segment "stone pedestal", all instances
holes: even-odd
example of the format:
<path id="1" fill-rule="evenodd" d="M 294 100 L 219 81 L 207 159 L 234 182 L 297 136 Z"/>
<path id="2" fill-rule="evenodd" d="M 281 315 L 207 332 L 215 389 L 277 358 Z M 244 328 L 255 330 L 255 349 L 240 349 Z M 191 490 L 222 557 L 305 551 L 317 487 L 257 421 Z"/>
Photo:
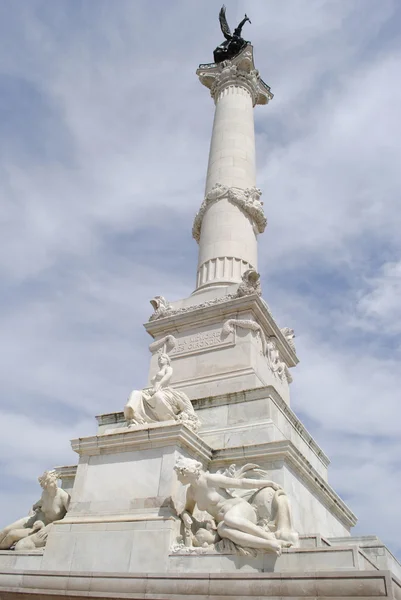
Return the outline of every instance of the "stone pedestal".
<path id="1" fill-rule="evenodd" d="M 179 454 L 208 463 L 211 457 L 211 449 L 194 434 L 184 426 L 170 422 L 131 429 L 122 429 L 114 434 L 100 435 L 73 440 L 72 446 L 80 456 L 68 514 L 63 520 L 54 524 L 48 539 L 40 568 L 50 570 L 141 572 L 145 571 L 160 572 L 167 570 L 170 547 L 179 535 L 180 523 L 177 513 L 182 510 L 185 498 L 183 487 L 178 483 L 173 468 Z"/>
<path id="2" fill-rule="evenodd" d="M 149 375 L 149 381 L 158 370 L 158 352 L 167 336 L 172 340 L 169 352 L 174 372 L 173 385 L 187 394 L 191 399 L 222 394 L 260 387 L 272 386 L 285 401 L 289 404 L 289 376 L 273 371 L 269 362 L 269 351 L 267 345 L 269 338 L 275 338 L 280 357 L 287 370 L 299 363 L 295 352 L 276 323 L 265 303 L 257 294 L 241 297 L 219 296 L 200 304 L 194 301 L 192 305 L 173 307 L 166 317 L 149 321 L 144 327 L 156 341 L 149 347 L 153 351 Z"/>

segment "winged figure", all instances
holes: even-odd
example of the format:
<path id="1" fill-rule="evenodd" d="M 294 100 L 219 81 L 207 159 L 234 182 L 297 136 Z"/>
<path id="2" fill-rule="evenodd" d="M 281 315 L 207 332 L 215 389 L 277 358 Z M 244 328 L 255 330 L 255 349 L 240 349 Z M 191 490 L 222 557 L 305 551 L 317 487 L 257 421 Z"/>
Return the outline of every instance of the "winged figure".
<path id="1" fill-rule="evenodd" d="M 219 63 L 225 60 L 228 60 L 232 58 L 237 54 L 249 43 L 243 39 L 241 35 L 243 26 L 247 22 L 252 23 L 246 14 L 241 22 L 237 26 L 232 34 L 226 18 L 226 8 L 223 4 L 219 14 L 220 27 L 226 41 L 219 45 L 214 51 L 214 59 L 215 63 Z"/>

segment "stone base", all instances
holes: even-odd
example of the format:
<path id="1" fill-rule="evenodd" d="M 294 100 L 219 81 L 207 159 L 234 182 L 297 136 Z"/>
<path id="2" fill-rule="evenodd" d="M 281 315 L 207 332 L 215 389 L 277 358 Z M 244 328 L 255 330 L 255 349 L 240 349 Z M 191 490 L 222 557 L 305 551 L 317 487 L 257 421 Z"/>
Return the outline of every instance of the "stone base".
<path id="1" fill-rule="evenodd" d="M 62 597 L 78 600 L 90 598 L 124 598 L 162 600 L 196 599 L 223 600 L 250 598 L 261 600 L 268 597 L 273 599 L 290 598 L 340 598 L 344 599 L 357 597 L 361 599 L 385 598 L 401 600 L 401 583 L 388 571 L 343 572 L 339 571 L 312 573 L 265 573 L 251 574 L 247 573 L 157 574 L 134 574 L 82 572 L 8 572 L 0 569 L 0 596 L 2 600 L 14 600 L 30 597 L 51 600 Z"/>
<path id="2" fill-rule="evenodd" d="M 217 298 L 225 301 L 210 304 L 206 303 L 187 307 L 181 312 L 145 323 L 145 328 L 155 341 L 150 348 L 153 352 L 150 366 L 149 383 L 158 370 L 158 352 L 167 336 L 174 338 L 174 346 L 169 352 L 173 369 L 172 385 L 187 394 L 190 399 L 220 394 L 225 394 L 258 387 L 272 386 L 288 405 L 290 401 L 288 379 L 272 371 L 267 355 L 266 340 L 273 336 L 282 361 L 290 368 L 295 366 L 298 362 L 295 352 L 273 318 L 266 304 L 257 294 L 236 298 Z M 243 323 L 253 325 L 251 329 Z M 232 326 L 227 329 L 229 321 Z"/>

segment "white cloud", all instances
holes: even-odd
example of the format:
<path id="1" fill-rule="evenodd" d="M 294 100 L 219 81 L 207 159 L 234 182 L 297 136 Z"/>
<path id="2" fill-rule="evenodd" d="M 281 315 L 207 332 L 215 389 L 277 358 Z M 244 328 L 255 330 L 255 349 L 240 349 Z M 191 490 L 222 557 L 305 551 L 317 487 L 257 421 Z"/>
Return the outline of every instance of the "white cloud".
<path id="1" fill-rule="evenodd" d="M 198 2 L 157 3 L 158 17 L 146 2 L 99 2 L 94 6 L 87 2 L 76 14 L 67 2 L 56 3 L 44 14 L 33 1 L 12 11 L 0 28 L 7 51 L 1 54 L 0 74 L 28 82 L 44 102 L 43 114 L 54 111 L 52 126 L 41 141 L 41 111 L 27 116 L 37 144 L 30 144 L 29 136 L 0 146 L 2 250 L 0 264 L 5 290 L 0 321 L 3 342 L 1 356 L 3 457 L 10 457 L 3 471 L 0 511 L 12 519 L 36 499 L 37 477 L 44 468 L 74 460 L 67 439 L 95 432 L 94 414 L 121 409 L 129 388 L 146 383 L 150 340 L 140 325 L 150 315 L 148 300 L 158 292 L 173 300 L 191 293 L 196 271 L 196 244 L 190 240 L 191 221 L 202 199 L 214 105 L 194 74 L 197 64 L 211 60 L 213 47 L 220 42 L 217 0 L 200 7 Z M 333 460 L 331 478 L 360 518 L 359 533 L 378 533 L 394 548 L 399 547 L 401 513 L 394 457 L 399 455 L 399 320 L 400 230 L 399 187 L 400 124 L 399 43 L 388 29 L 397 16 L 398 4 L 392 0 L 343 2 L 314 0 L 279 3 L 253 0 L 251 7 L 242 2 L 227 2 L 230 24 L 248 11 L 253 22 L 245 34 L 254 42 L 257 67 L 276 95 L 271 105 L 255 109 L 257 127 L 258 183 L 262 188 L 270 226 L 260 240 L 260 263 L 264 277 L 264 294 L 279 320 L 296 327 L 301 363 L 294 373 L 293 407 L 311 421 L 312 431 Z M 382 489 L 390 490 L 384 509 L 378 509 Z M 7 118 L 19 120 L 11 101 Z M 327 278 L 324 286 L 317 281 L 322 272 Z M 398 340 L 389 348 L 389 333 Z"/>

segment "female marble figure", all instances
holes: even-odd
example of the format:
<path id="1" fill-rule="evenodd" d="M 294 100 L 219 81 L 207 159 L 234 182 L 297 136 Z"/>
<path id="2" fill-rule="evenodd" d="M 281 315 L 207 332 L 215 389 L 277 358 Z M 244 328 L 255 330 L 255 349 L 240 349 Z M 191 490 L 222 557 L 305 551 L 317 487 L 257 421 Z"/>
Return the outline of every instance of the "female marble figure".
<path id="1" fill-rule="evenodd" d="M 0 530 L 0 549 L 9 549 L 15 543 L 24 538 L 37 533 L 46 526 L 57 520 L 63 519 L 67 511 L 70 495 L 62 489 L 58 487 L 57 482 L 59 477 L 58 473 L 53 470 L 44 472 L 38 480 L 43 490 L 40 500 L 33 505 L 31 513 L 27 516 L 20 519 Z"/>
<path id="2" fill-rule="evenodd" d="M 288 499 L 284 491 L 277 483 L 264 479 L 254 479 L 230 477 L 220 473 L 213 474 L 203 470 L 200 462 L 188 458 L 180 457 L 177 461 L 175 467 L 178 479 L 183 485 L 190 484 L 187 492 L 186 505 L 181 517 L 186 530 L 190 529 L 193 522 L 192 517 L 196 504 L 201 511 L 207 511 L 213 518 L 217 526 L 217 532 L 220 537 L 228 539 L 237 546 L 243 548 L 249 548 L 281 554 L 282 547 L 289 547 L 297 543 L 298 535 L 292 528 L 290 508 Z M 267 501 L 263 494 L 265 489 L 269 489 L 275 505 L 275 518 L 274 523 L 265 523 L 263 512 Z M 231 488 L 246 490 L 256 490 L 249 502 L 245 498 L 229 493 Z"/>
<path id="3" fill-rule="evenodd" d="M 145 389 L 132 391 L 124 408 L 124 414 L 129 426 L 171 420 L 177 420 L 186 424 L 195 431 L 199 428 L 199 421 L 189 399 L 184 393 L 179 391 L 168 385 L 171 379 L 173 371 L 170 358 L 167 354 L 161 353 L 158 360 L 159 366 L 159 372 L 151 379 L 152 387 Z"/>

